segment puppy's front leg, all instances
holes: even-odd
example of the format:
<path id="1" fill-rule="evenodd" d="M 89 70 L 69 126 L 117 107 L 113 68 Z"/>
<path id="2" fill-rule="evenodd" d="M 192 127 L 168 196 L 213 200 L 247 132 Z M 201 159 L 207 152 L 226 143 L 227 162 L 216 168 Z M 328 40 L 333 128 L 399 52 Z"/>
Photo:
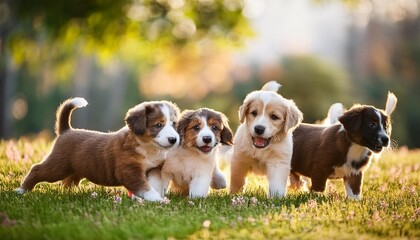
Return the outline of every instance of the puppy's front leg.
<path id="1" fill-rule="evenodd" d="M 155 168 L 149 171 L 148 170 L 147 177 L 148 181 L 151 187 L 152 188 L 159 192 L 162 198 L 164 195 L 164 189 L 163 185 L 161 169 L 159 168 Z"/>
<path id="2" fill-rule="evenodd" d="M 230 185 L 230 192 L 231 194 L 235 194 L 243 190 L 243 186 L 245 185 L 246 179 L 247 174 L 250 169 L 250 165 L 248 162 L 248 157 L 242 154 L 235 154 L 234 152 L 234 155 L 232 159 L 230 173 L 230 180 L 231 178 Z"/>
<path id="3" fill-rule="evenodd" d="M 146 200 L 151 201 L 160 201 L 163 199 L 158 192 L 148 183 L 146 173 L 143 168 L 140 164 L 128 164 L 120 167 L 116 172 L 118 173 L 117 178 L 122 185 L 132 192 L 138 197 L 142 197 Z"/>
<path id="4" fill-rule="evenodd" d="M 211 176 L 205 176 L 201 175 L 203 176 L 198 176 L 192 179 L 189 186 L 189 195 L 191 198 L 202 197 L 206 197 L 210 188 Z"/>
<path id="5" fill-rule="evenodd" d="M 267 164 L 267 176 L 269 184 L 269 188 L 268 197 L 283 197 L 286 195 L 287 191 L 287 181 L 290 171 L 290 165 L 277 163 L 278 164 Z"/>
<path id="6" fill-rule="evenodd" d="M 343 179 L 345 187 L 346 195 L 346 197 L 352 199 L 359 200 L 361 199 L 363 175 L 361 172 L 360 174 L 356 175 L 352 175 L 348 177 L 344 177 Z"/>

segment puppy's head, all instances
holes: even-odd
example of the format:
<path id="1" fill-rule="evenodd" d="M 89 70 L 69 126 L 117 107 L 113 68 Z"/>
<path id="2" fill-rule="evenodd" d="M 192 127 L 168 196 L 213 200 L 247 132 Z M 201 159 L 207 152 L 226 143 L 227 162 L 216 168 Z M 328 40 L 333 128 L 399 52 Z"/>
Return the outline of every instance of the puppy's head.
<path id="1" fill-rule="evenodd" d="M 339 119 L 340 122 L 343 126 L 351 140 L 356 143 L 363 146 L 367 147 L 374 152 L 377 153 L 381 152 L 384 147 L 388 147 L 390 143 L 391 125 L 391 121 L 390 116 L 384 111 L 376 108 L 372 106 L 360 105 L 355 105 L 349 110 L 344 113 Z"/>
<path id="2" fill-rule="evenodd" d="M 127 112 L 125 120 L 128 127 L 132 133 L 134 133 L 137 138 L 144 142 L 152 142 L 160 147 L 167 148 L 179 145 L 180 138 L 176 130 L 177 119 L 179 115 L 179 108 L 173 103 L 165 101 L 152 101 L 142 103 L 132 108 Z"/>
<path id="3" fill-rule="evenodd" d="M 226 116 L 222 113 L 206 108 L 202 108 L 197 110 L 187 110 L 183 112 L 178 125 L 178 131 L 182 139 L 181 142 L 182 146 L 195 149 L 203 153 L 210 153 L 219 142 L 226 145 L 232 145 L 233 135 L 228 123 Z"/>
<path id="4" fill-rule="evenodd" d="M 253 146 L 257 148 L 265 148 L 271 143 L 281 142 L 288 132 L 292 131 L 301 123 L 303 116 L 301 112 L 292 100 L 285 99 L 280 95 L 273 91 L 260 90 L 248 94 L 239 110 L 240 123 L 246 124 L 250 137 L 252 138 Z"/>

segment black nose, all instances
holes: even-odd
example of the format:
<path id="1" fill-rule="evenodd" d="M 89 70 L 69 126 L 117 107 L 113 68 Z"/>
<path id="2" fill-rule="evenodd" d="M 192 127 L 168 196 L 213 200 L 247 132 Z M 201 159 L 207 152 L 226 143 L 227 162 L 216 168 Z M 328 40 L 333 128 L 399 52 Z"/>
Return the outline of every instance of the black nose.
<path id="1" fill-rule="evenodd" d="M 265 129 L 265 127 L 260 125 L 258 125 L 254 127 L 254 130 L 256 134 L 261 135 L 264 133 Z"/>
<path id="2" fill-rule="evenodd" d="M 168 142 L 173 145 L 174 144 L 178 141 L 177 140 L 175 137 L 168 137 Z"/>
<path id="3" fill-rule="evenodd" d="M 388 146 L 389 141 L 389 137 L 386 136 L 382 136 L 381 139 L 383 147 L 384 146 Z"/>
<path id="4" fill-rule="evenodd" d="M 212 139 L 212 137 L 210 136 L 203 136 L 202 138 L 203 142 L 209 144 L 207 143 L 211 143 Z"/>

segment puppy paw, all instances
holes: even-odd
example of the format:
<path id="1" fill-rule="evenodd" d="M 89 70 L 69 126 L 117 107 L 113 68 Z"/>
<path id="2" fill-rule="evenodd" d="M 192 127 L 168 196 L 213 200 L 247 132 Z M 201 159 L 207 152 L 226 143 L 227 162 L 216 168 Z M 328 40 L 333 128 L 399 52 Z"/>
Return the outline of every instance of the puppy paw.
<path id="1" fill-rule="evenodd" d="M 159 193 L 154 189 L 152 188 L 148 191 L 143 193 L 143 198 L 148 201 L 161 201 L 163 200 Z"/>
<path id="2" fill-rule="evenodd" d="M 25 192 L 25 190 L 24 189 L 20 187 L 21 188 L 15 189 L 15 193 L 16 192 L 19 194 L 24 194 Z"/>
<path id="3" fill-rule="evenodd" d="M 358 201 L 362 199 L 361 195 L 347 195 L 346 198 L 352 200 Z"/>
<path id="4" fill-rule="evenodd" d="M 212 179 L 211 184 L 211 188 L 216 189 L 223 189 L 227 187 L 225 186 L 227 186 L 225 177 L 222 175 L 215 175 Z"/>

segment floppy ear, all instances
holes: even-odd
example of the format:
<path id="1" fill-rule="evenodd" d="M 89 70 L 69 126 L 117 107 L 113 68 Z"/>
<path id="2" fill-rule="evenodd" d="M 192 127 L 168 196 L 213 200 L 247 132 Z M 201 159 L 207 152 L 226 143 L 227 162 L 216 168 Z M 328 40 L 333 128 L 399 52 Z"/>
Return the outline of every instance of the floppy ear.
<path id="1" fill-rule="evenodd" d="M 351 132 L 349 133 L 353 133 L 358 132 L 361 126 L 361 109 L 355 108 L 357 109 L 351 109 L 343 114 L 339 119 L 339 122 L 342 124 L 346 131 Z"/>
<path id="2" fill-rule="evenodd" d="M 227 117 L 223 114 L 221 114 L 222 118 L 223 130 L 222 128 L 221 137 L 221 143 L 225 145 L 233 145 L 233 134 L 228 123 L 228 121 Z"/>
<path id="3" fill-rule="evenodd" d="M 130 130 L 137 135 L 143 135 L 145 132 L 147 125 L 147 118 L 146 116 L 149 111 L 150 113 L 150 106 L 146 105 L 143 109 L 138 110 L 134 109 L 129 110 L 126 116 L 125 121 Z"/>
<path id="4" fill-rule="evenodd" d="M 240 107 L 238 112 L 239 116 L 240 123 L 243 123 L 244 121 L 249 108 L 250 102 L 252 101 L 247 101 L 243 103 Z"/>
<path id="5" fill-rule="evenodd" d="M 180 136 L 181 140 L 181 142 L 184 137 L 186 129 L 187 128 L 189 123 L 190 123 L 191 117 L 193 116 L 194 112 L 193 110 L 184 110 L 181 114 L 180 119 L 178 122 L 177 131 Z"/>
<path id="6" fill-rule="evenodd" d="M 288 132 L 289 130 L 293 130 L 301 123 L 303 119 L 303 115 L 301 111 L 298 108 L 292 100 L 290 104 L 286 114 L 285 125 L 285 132 Z"/>

